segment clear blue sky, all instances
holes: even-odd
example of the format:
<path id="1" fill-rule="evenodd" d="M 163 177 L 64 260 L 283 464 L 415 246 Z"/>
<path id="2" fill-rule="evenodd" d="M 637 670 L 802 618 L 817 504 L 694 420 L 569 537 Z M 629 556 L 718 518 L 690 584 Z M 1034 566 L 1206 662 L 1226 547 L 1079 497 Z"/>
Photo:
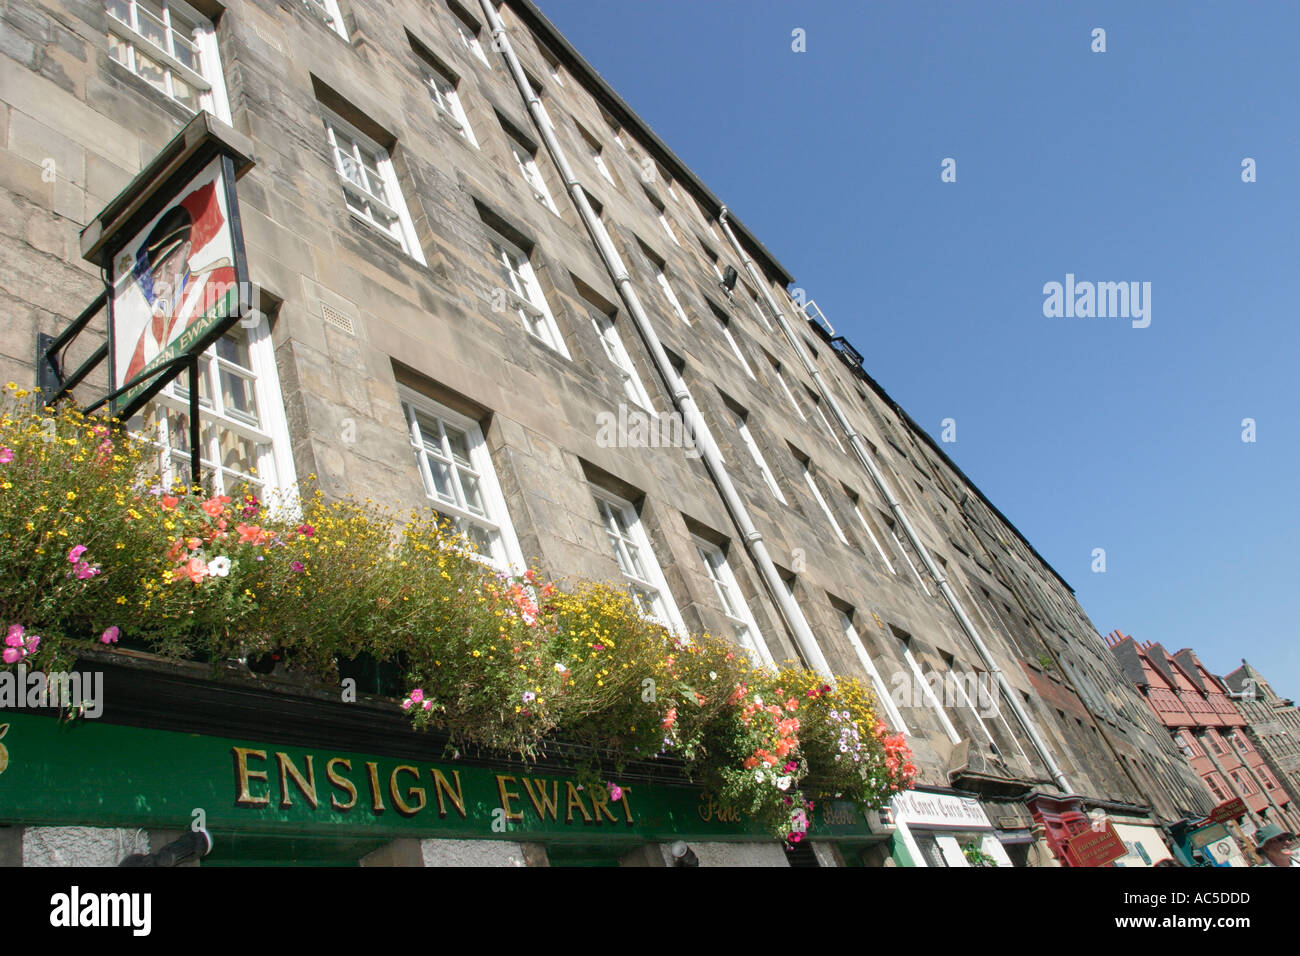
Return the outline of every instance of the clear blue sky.
<path id="1" fill-rule="evenodd" d="M 1297 483 L 1297 305 L 1300 301 L 1300 118 L 1299 4 L 739 2 L 539 0 L 541 8 L 626 100 L 763 241 L 865 357 L 868 370 L 937 439 L 946 416 L 958 422 L 951 456 L 1072 586 L 1099 631 L 1118 629 L 1174 650 L 1191 645 L 1210 669 L 1222 675 L 1246 657 L 1286 696 L 1300 697 Z M 1043 286 L 1068 274 L 1080 280 L 1151 282 L 1151 324 L 1142 330 L 1119 318 L 1045 318 Z M 939 181 L 944 157 L 957 160 L 957 182 Z M 1256 159 L 1258 182 L 1241 182 L 1244 157 Z M 1107 572 L 1091 572 L 1093 548 L 1106 549 Z M 1106 29 L 1106 53 L 1090 51 L 1094 27 Z M 1242 419 L 1257 421 L 1257 442 L 1242 442 Z M 806 30 L 806 53 L 791 52 L 794 28 Z"/>

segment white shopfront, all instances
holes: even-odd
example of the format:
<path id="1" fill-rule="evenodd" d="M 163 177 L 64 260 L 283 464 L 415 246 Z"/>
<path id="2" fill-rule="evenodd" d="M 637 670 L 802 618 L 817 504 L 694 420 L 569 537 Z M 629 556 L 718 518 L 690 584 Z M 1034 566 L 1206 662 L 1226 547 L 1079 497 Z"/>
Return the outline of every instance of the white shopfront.
<path id="1" fill-rule="evenodd" d="M 977 865 L 1013 866 L 979 800 L 950 794 L 910 791 L 896 797 L 891 803 L 897 831 L 896 840 L 901 843 L 913 865 L 961 867 Z"/>

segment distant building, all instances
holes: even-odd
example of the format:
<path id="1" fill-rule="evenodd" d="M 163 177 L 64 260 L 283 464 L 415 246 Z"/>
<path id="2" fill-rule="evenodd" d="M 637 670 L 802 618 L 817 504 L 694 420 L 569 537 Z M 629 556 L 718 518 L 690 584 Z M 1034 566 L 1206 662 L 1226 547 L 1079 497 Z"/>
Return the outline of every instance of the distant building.
<path id="1" fill-rule="evenodd" d="M 1232 699 L 1247 721 L 1246 732 L 1256 747 L 1269 763 L 1277 779 L 1289 794 L 1295 807 L 1300 807 L 1300 712 L 1294 700 L 1278 696 L 1262 675 L 1243 658 L 1242 666 L 1223 676 L 1222 681 L 1230 690 Z"/>
<path id="2" fill-rule="evenodd" d="M 1245 810 L 1237 819 L 1247 819 L 1256 827 L 1272 822 L 1293 830 L 1297 828 L 1291 795 L 1284 789 L 1268 765 L 1267 755 L 1256 749 L 1246 729 L 1250 722 L 1229 696 L 1229 687 L 1209 672 L 1189 648 L 1170 655 L 1159 643 L 1141 643 L 1115 630 L 1107 641 L 1123 668 L 1221 806 L 1240 800 Z"/>

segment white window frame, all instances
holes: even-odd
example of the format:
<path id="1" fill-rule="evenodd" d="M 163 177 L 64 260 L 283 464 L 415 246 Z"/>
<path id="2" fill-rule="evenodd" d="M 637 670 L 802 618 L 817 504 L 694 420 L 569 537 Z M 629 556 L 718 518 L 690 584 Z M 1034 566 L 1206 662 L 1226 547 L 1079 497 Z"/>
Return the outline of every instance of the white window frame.
<path id="1" fill-rule="evenodd" d="M 828 435 L 834 442 L 841 453 L 845 453 L 845 448 L 836 435 L 822 409 L 820 402 L 815 395 L 810 392 L 810 400 L 815 411 L 823 427 Z"/>
<path id="2" fill-rule="evenodd" d="M 615 319 L 589 303 L 587 307 L 594 328 L 601 341 L 605 353 L 620 375 L 625 396 L 634 403 L 647 411 L 654 412 L 650 398 L 623 344 Z"/>
<path id="3" fill-rule="evenodd" d="M 842 543 L 848 546 L 849 542 L 841 527 L 835 518 L 815 481 L 810 468 L 810 462 L 805 460 L 799 460 L 805 482 L 830 523 L 838 538 Z"/>
<path id="4" fill-rule="evenodd" d="M 479 146 L 458 93 L 459 82 L 445 71 L 435 65 L 424 63 L 422 67 L 422 73 L 431 98 L 441 120 L 477 149 Z"/>
<path id="5" fill-rule="evenodd" d="M 836 607 L 836 612 L 845 635 L 863 667 L 870 677 L 875 692 L 891 723 L 889 728 L 896 733 L 910 733 L 901 713 L 894 702 L 888 688 L 874 664 L 853 624 L 851 615 Z"/>
<path id="6" fill-rule="evenodd" d="M 490 241 L 490 253 L 495 269 L 506 274 L 500 276 L 506 283 L 504 289 L 514 310 L 518 314 L 525 329 L 530 335 L 567 359 L 571 357 L 530 261 L 530 256 L 507 238 L 494 232 Z"/>
<path id="7" fill-rule="evenodd" d="M 671 632 L 680 636 L 686 635 L 686 629 L 656 556 L 653 551 L 636 508 L 629 502 L 603 489 L 593 487 L 592 492 L 602 526 L 608 538 L 621 574 L 632 587 L 633 600 L 643 616 L 664 626 Z M 634 560 L 638 557 L 642 575 L 636 574 Z M 650 607 L 643 606 L 643 597 L 649 597 Z M 628 551 L 629 546 L 636 549 L 635 556 Z"/>
<path id="8" fill-rule="evenodd" d="M 674 292 L 663 268 L 656 266 L 656 281 L 677 318 L 688 326 L 692 324 Z"/>
<path id="9" fill-rule="evenodd" d="M 737 430 L 743 443 L 749 452 L 771 492 L 783 504 L 789 504 L 748 427 L 746 416 L 727 406 L 736 424 Z"/>
<path id="10" fill-rule="evenodd" d="M 196 92 L 200 109 L 210 112 L 229 125 L 231 118 L 219 50 L 214 25 L 210 19 L 181 0 L 159 0 L 164 14 L 162 24 L 171 49 L 160 48 L 140 30 L 140 10 L 138 0 L 108 0 L 104 4 L 108 31 L 126 45 L 127 62 L 123 63 L 110 53 L 110 58 L 136 77 L 187 109 L 187 105 L 172 94 L 174 73 Z M 179 33 L 194 46 L 202 72 L 196 71 L 174 55 L 175 43 L 174 36 Z M 160 89 L 138 71 L 137 64 L 141 53 L 164 69 L 164 89 Z M 173 10 L 192 26 L 193 30 L 175 31 L 172 22 Z M 126 7 L 126 22 L 111 11 L 116 7 Z"/>
<path id="11" fill-rule="evenodd" d="M 457 29 L 464 47 L 486 66 L 491 66 L 485 52 L 480 37 L 483 28 L 477 21 L 470 18 L 467 12 L 463 14 L 458 8 L 452 7 L 451 11 L 457 22 Z"/>
<path id="12" fill-rule="evenodd" d="M 750 378 L 756 380 L 756 376 L 740 348 L 730 328 L 730 322 L 723 316 L 715 313 L 715 317 L 730 348 L 737 360 Z"/>
<path id="13" fill-rule="evenodd" d="M 295 492 L 296 476 L 287 422 L 267 316 L 263 313 L 254 325 L 238 324 L 227 334 L 246 335 L 250 365 L 246 368 L 218 356 L 215 344 L 200 357 L 200 373 L 205 379 L 207 397 L 200 404 L 201 441 L 204 422 L 217 426 L 208 430 L 207 447 L 200 450 L 204 473 L 213 477 L 213 494 L 224 493 L 239 479 L 262 487 L 261 500 L 292 509 L 297 507 Z M 220 437 L 218 427 L 266 448 L 258 457 L 253 476 L 219 466 Z M 184 458 L 183 466 L 188 467 L 188 426 L 178 438 L 182 445 L 175 447 L 170 435 L 170 423 L 164 414 L 150 440 L 160 447 L 160 477 L 165 488 L 177 477 L 177 458 Z M 251 377 L 258 421 L 252 422 L 225 411 L 219 373 L 228 371 L 247 381 Z M 188 377 L 180 376 L 164 387 L 146 407 L 156 406 L 189 418 Z"/>
<path id="14" fill-rule="evenodd" d="M 748 295 L 753 306 L 754 311 L 763 327 L 771 333 L 772 327 L 764 311 L 757 292 L 752 289 L 746 284 L 742 283 L 746 292 Z"/>
<path id="15" fill-rule="evenodd" d="M 534 198 L 553 213 L 559 215 L 558 210 L 553 201 L 537 162 L 536 151 L 532 150 L 512 133 L 506 131 L 511 152 L 522 177 Z"/>
<path id="16" fill-rule="evenodd" d="M 796 412 L 800 420 L 806 422 L 806 418 L 799 405 L 782 372 L 781 367 L 778 361 L 769 357 L 769 361 L 775 376 L 787 398 L 791 406 Z"/>
<path id="17" fill-rule="evenodd" d="M 692 540 L 724 615 L 733 628 L 733 636 L 747 652 L 754 664 L 758 666 L 775 667 L 775 663 L 749 606 L 728 563 L 726 554 L 719 546 L 705 539 L 693 535 Z"/>
<path id="18" fill-rule="evenodd" d="M 490 554 L 474 553 L 475 558 L 504 574 L 521 575 L 526 568 L 523 556 L 481 427 L 479 423 L 404 386 L 399 386 L 398 391 L 410 443 L 425 492 L 434 510 L 454 522 L 471 524 L 496 537 Z M 464 491 L 459 475 L 461 467 L 454 459 L 444 430 L 449 425 L 465 434 L 470 466 L 479 482 L 479 491 L 483 500 L 485 515 L 477 515 L 462 502 Z M 457 500 L 449 503 L 436 494 L 426 443 L 437 444 L 441 450 L 437 453 L 456 475 L 453 485 Z M 433 436 L 425 433 L 417 416 L 440 421 L 439 435 Z"/>
<path id="19" fill-rule="evenodd" d="M 906 640 L 896 636 L 904 657 L 914 677 L 914 687 L 919 686 L 930 705 L 937 715 L 951 743 L 958 744 L 962 738 L 946 713 L 942 704 L 936 696 L 933 689 L 925 678 Z"/>
<path id="20" fill-rule="evenodd" d="M 896 527 L 892 525 L 887 525 L 890 533 L 917 581 L 921 585 L 927 596 L 934 596 L 912 560 L 904 541 Z"/>
<path id="21" fill-rule="evenodd" d="M 665 205 L 655 195 L 649 188 L 643 187 L 646 196 L 656 211 L 658 220 L 664 231 L 674 244 L 680 247 L 680 242 L 667 217 Z"/>
<path id="22" fill-rule="evenodd" d="M 426 262 L 387 150 L 323 105 L 321 113 L 332 163 L 346 197 L 352 197 L 346 203 L 350 215 L 386 237 L 423 266 Z M 378 174 L 386 196 L 379 196 L 371 191 L 371 170 L 364 161 L 363 150 L 373 157 L 373 172 Z M 339 132 L 351 140 L 355 149 L 344 149 L 338 142 Z M 349 173 L 348 160 L 363 181 L 359 184 Z M 387 226 L 376 216 L 376 212 L 390 222 Z"/>
<path id="23" fill-rule="evenodd" d="M 896 571 L 886 552 L 861 511 L 859 502 L 856 497 L 850 494 L 850 502 L 860 525 L 871 541 L 890 573 L 896 575 Z"/>
<path id="24" fill-rule="evenodd" d="M 350 41 L 339 5 L 338 0 L 302 0 L 303 5 L 319 20 L 330 29 L 346 41 Z"/>

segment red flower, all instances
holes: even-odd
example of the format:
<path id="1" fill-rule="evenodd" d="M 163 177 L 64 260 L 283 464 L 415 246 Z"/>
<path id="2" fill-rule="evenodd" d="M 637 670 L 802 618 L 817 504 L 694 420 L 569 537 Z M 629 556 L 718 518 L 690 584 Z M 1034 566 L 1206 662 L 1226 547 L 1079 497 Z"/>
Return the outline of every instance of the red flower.
<path id="1" fill-rule="evenodd" d="M 164 495 L 161 499 L 161 505 L 166 510 L 172 510 L 179 504 L 179 498 L 174 496 Z"/>

